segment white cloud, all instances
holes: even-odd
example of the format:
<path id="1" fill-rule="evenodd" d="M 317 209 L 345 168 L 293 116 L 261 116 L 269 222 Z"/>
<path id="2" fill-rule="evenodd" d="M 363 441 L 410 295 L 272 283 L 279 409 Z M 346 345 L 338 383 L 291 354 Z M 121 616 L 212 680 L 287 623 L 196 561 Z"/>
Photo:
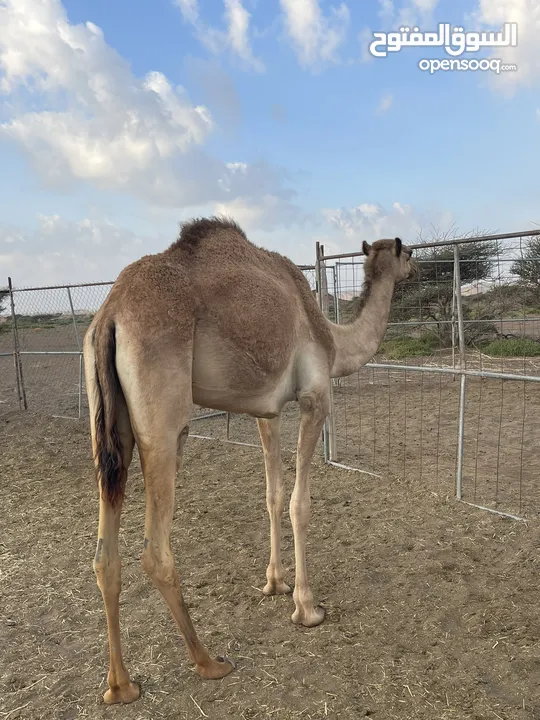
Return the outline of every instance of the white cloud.
<path id="1" fill-rule="evenodd" d="M 380 115 L 385 113 L 389 111 L 393 104 L 394 96 L 390 93 L 386 93 L 388 94 L 383 95 L 376 110 L 376 114 Z"/>
<path id="2" fill-rule="evenodd" d="M 343 3 L 337 7 L 332 7 L 328 16 L 324 15 L 317 0 L 279 0 L 284 14 L 285 26 L 300 63 L 304 67 L 317 67 L 322 63 L 336 60 L 336 52 L 338 48 L 345 40 L 350 22 L 350 15 L 347 5 Z"/>
<path id="3" fill-rule="evenodd" d="M 387 19 L 393 19 L 395 14 L 395 5 L 393 0 L 379 0 L 379 7 L 378 14 L 380 18 Z"/>
<path id="4" fill-rule="evenodd" d="M 260 59 L 254 56 L 249 37 L 250 21 L 251 15 L 242 4 L 242 0 L 224 0 L 224 18 L 227 30 L 223 31 L 210 26 L 201 20 L 197 0 L 174 0 L 174 4 L 179 7 L 185 21 L 190 23 L 194 26 L 199 41 L 215 54 L 219 54 L 227 50 L 231 51 L 236 55 L 249 67 L 259 72 L 264 71 L 264 64 Z"/>
<path id="5" fill-rule="evenodd" d="M 125 266 L 145 255 L 160 252 L 168 247 L 174 240 L 178 231 L 178 217 L 172 217 L 167 211 L 154 216 L 152 235 L 134 232 L 103 217 L 87 217 L 75 222 L 56 215 L 36 215 L 33 230 L 25 230 L 0 222 L 0 281 L 10 275 L 16 287 L 39 286 L 53 284 L 106 281 L 115 279 Z M 235 199 L 228 203 L 200 207 L 195 215 L 225 214 L 234 217 L 255 243 L 262 239 L 261 244 L 270 249 L 276 249 L 287 255 L 291 253 L 300 262 L 312 262 L 315 246 L 310 233 L 306 233 L 306 243 L 297 255 L 296 242 L 291 244 L 291 237 L 285 226 L 302 221 L 282 199 L 269 195 L 257 202 L 248 198 Z"/>
<path id="6" fill-rule="evenodd" d="M 228 38 L 231 48 L 235 51 L 238 56 L 258 70 L 262 70 L 264 67 L 261 61 L 253 56 L 248 34 L 250 14 L 243 6 L 241 0 L 225 0 L 226 16 L 228 24 Z"/>
<path id="7" fill-rule="evenodd" d="M 334 229 L 335 233 L 327 239 L 325 246 L 326 254 L 354 251 L 360 247 L 363 240 L 372 241 L 383 238 L 401 237 L 404 242 L 412 243 L 418 240 L 421 233 L 427 231 L 431 227 L 441 228 L 443 231 L 452 227 L 453 221 L 451 214 L 447 212 L 423 212 L 411 206 L 395 201 L 389 210 L 379 204 L 367 203 L 362 203 L 352 208 L 328 209 L 323 211 L 324 216 L 330 227 Z"/>
<path id="8" fill-rule="evenodd" d="M 174 239 L 157 235 L 153 238 L 140 236 L 127 229 L 113 224 L 104 219 L 85 218 L 78 222 L 68 221 L 57 215 L 39 215 L 37 219 L 37 228 L 31 232 L 0 224 L 0 274 L 4 276 L 11 275 L 15 286 L 22 286 L 114 280 L 123 267 L 145 254 L 162 250 Z"/>
<path id="9" fill-rule="evenodd" d="M 247 198 L 240 197 L 228 203 L 218 203 L 215 208 L 215 213 L 223 215 L 232 216 L 246 232 L 257 230 L 271 231 L 279 227 L 287 226 L 300 222 L 304 219 L 299 211 L 286 200 L 274 195 L 266 195 L 256 201 L 252 201 Z"/>
<path id="10" fill-rule="evenodd" d="M 92 23 L 70 24 L 60 0 L 0 0 L 0 92 L 9 95 L 10 103 L 4 106 L 11 115 L 0 127 L 0 135 L 14 142 L 26 152 L 46 185 L 71 189 L 74 180 L 88 182 L 102 190 L 128 193 L 147 202 L 178 208 L 229 201 L 239 196 L 255 201 L 257 191 L 263 196 L 274 195 L 286 203 L 294 193 L 283 188 L 283 173 L 261 162 L 248 167 L 242 177 L 232 176 L 225 163 L 204 153 L 203 146 L 215 126 L 207 107 L 192 105 L 182 87 L 174 87 L 161 72 L 149 72 L 143 79 L 134 76 L 127 62 L 106 43 L 102 31 Z M 230 3 L 234 41 L 241 52 L 245 18 L 235 0 Z M 197 11 L 196 3 L 190 3 L 191 12 Z"/>
<path id="11" fill-rule="evenodd" d="M 141 172 L 157 170 L 177 153 L 181 154 L 202 144 L 212 129 L 212 119 L 207 108 L 192 105 L 181 88 L 173 88 L 163 74 L 150 71 L 143 80 L 133 76 L 127 63 L 105 42 L 102 31 L 91 23 L 72 25 L 68 22 L 64 9 L 59 0 L 3 0 L 0 10 L 0 89 L 7 94 L 21 88 L 28 89 L 40 102 L 60 105 L 62 109 L 25 112 L 0 125 L 0 133 L 16 141 L 30 153 L 41 171 L 50 179 L 69 176 L 94 182 L 101 187 L 123 189 Z"/>
<path id="12" fill-rule="evenodd" d="M 515 63 L 518 67 L 516 72 L 503 72 L 490 78 L 494 87 L 507 94 L 512 94 L 520 85 L 529 86 L 537 83 L 540 79 L 540 54 L 539 50 L 540 28 L 540 0 L 478 0 L 477 7 L 471 17 L 471 22 L 499 31 L 505 22 L 514 22 L 518 24 L 518 47 L 499 48 L 493 53 L 494 57 L 501 58 L 504 63 Z"/>
<path id="13" fill-rule="evenodd" d="M 363 63 L 373 62 L 374 58 L 370 51 L 370 46 L 373 40 L 373 32 L 370 28 L 364 27 L 358 34 L 358 41 L 360 45 L 361 49 L 361 54 L 360 61 Z"/>
<path id="14" fill-rule="evenodd" d="M 412 0 L 412 5 L 416 7 L 421 13 L 432 13 L 439 2 L 439 0 Z"/>
<path id="15" fill-rule="evenodd" d="M 395 0 L 379 0 L 379 7 L 378 14 L 383 23 L 383 27 L 393 27 L 397 28 L 402 25 L 412 26 L 421 23 L 425 24 L 431 20 L 432 16 L 440 1 L 441 0 L 406 0 L 400 7 L 396 7 Z"/>
<path id="16" fill-rule="evenodd" d="M 268 168 L 264 165 L 248 166 L 244 163 L 227 163 L 227 174 L 220 180 L 221 188 L 230 198 L 216 204 L 213 213 L 231 216 L 247 231 L 259 229 L 268 231 L 280 226 L 288 227 L 292 224 L 303 222 L 306 218 L 297 206 L 292 203 L 292 196 L 290 192 L 285 190 L 276 193 Z"/>
<path id="17" fill-rule="evenodd" d="M 173 0 L 173 4 L 177 6 L 180 10 L 185 20 L 191 23 L 196 23 L 199 17 L 198 0 Z"/>

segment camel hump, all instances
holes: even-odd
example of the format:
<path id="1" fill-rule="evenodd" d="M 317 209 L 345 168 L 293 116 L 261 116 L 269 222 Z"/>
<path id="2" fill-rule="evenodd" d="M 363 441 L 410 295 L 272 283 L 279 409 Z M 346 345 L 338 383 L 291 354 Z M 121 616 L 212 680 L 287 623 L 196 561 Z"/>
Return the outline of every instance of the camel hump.
<path id="1" fill-rule="evenodd" d="M 211 236 L 224 231 L 228 232 L 232 231 L 247 240 L 245 233 L 237 223 L 231 218 L 214 216 L 206 218 L 197 218 L 186 222 L 182 224 L 178 239 L 171 245 L 170 249 L 182 247 L 186 248 L 188 247 L 195 248 L 204 240 Z"/>

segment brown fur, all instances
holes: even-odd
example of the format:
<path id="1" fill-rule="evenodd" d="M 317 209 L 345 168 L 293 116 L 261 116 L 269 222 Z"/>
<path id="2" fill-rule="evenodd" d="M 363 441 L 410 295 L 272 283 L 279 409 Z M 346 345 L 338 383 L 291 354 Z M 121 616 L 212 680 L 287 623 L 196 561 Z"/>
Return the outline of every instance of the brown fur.
<path id="1" fill-rule="evenodd" d="M 135 442 L 139 451 L 146 489 L 145 537 L 141 562 L 169 607 L 201 677 L 218 679 L 230 673 L 234 666 L 224 658 L 212 659 L 196 635 L 184 599 L 170 544 L 176 481 L 193 404 L 256 416 L 264 452 L 267 480 L 267 503 L 271 527 L 271 552 L 264 595 L 289 592 L 280 555 L 280 523 L 285 501 L 279 444 L 279 419 L 285 402 L 296 399 L 300 408 L 296 479 L 289 507 L 294 535 L 296 572 L 292 621 L 310 628 L 324 621 L 324 609 L 316 605 L 309 585 L 306 561 L 306 539 L 310 507 L 309 467 L 330 406 L 330 378 L 349 374 L 371 358 L 385 330 L 394 284 L 409 275 L 408 249 L 398 256 L 395 241 L 378 241 L 368 253 L 361 314 L 349 327 L 332 325 L 324 317 L 304 275 L 288 258 L 253 245 L 235 222 L 211 217 L 184 223 L 178 239 L 162 253 L 146 256 L 122 270 L 107 299 L 94 318 L 84 340 L 85 373 L 90 409 L 92 439 L 101 493 L 97 548 L 94 567 L 107 615 L 110 657 L 106 703 L 131 702 L 139 696 L 139 687 L 132 683 L 122 658 L 119 620 L 120 568 L 118 533 L 126 476 Z"/>
<path id="2" fill-rule="evenodd" d="M 391 273 L 392 254 L 398 258 L 402 251 L 402 241 L 398 238 L 394 239 L 384 239 L 374 242 L 371 246 L 366 242 L 363 243 L 363 252 L 367 256 L 363 266 L 364 276 L 364 280 L 361 293 L 355 304 L 355 314 L 361 313 L 370 298 L 374 282 Z M 412 253 L 407 247 L 404 251 L 410 259 Z"/>
<path id="3" fill-rule="evenodd" d="M 193 250 L 202 241 L 210 235 L 227 231 L 233 231 L 238 234 L 247 241 L 245 233 L 235 221 L 229 218 L 215 217 L 205 218 L 193 219 L 182 224 L 178 239 L 170 246 L 170 249 L 184 248 L 189 247 Z"/>
<path id="4" fill-rule="evenodd" d="M 266 277 L 274 276 L 290 285 L 292 280 L 300 296 L 303 307 L 313 324 L 322 343 L 330 354 L 334 351 L 331 334 L 321 315 L 317 302 L 304 275 L 295 264 L 281 254 L 258 247 L 249 241 L 244 232 L 237 223 L 230 219 L 214 217 L 193 220 L 183 224 L 179 237 L 166 252 L 174 255 L 178 251 L 182 254 L 183 260 L 198 265 L 197 260 L 204 258 L 204 266 L 198 268 L 203 276 L 200 285 L 207 287 L 210 272 L 214 263 L 207 260 L 211 257 L 224 275 L 251 263 L 262 270 Z M 249 283 L 249 276 L 245 274 L 242 278 L 242 284 Z M 264 293 L 262 287 L 250 288 L 246 286 L 246 290 L 257 290 Z M 272 311 L 272 306 L 266 306 L 268 312 Z M 272 297 L 263 298 L 272 302 Z M 228 284 L 233 285 L 232 281 L 228 278 Z M 274 337 L 274 345 L 278 339 Z"/>
<path id="5" fill-rule="evenodd" d="M 332 337 L 304 275 L 290 260 L 277 253 L 258 247 L 249 241 L 239 226 L 233 220 L 213 218 L 192 221 L 183 225 L 179 238 L 162 255 L 163 260 L 179 263 L 188 271 L 199 306 L 197 319 L 209 319 L 237 346 L 254 356 L 264 358 L 263 370 L 269 374 L 278 373 L 291 350 L 291 340 L 294 336 L 292 301 L 301 305 L 309 320 L 317 337 L 328 354 L 331 363 L 334 350 Z M 248 369 L 243 381 L 249 385 L 251 374 Z M 265 334 L 260 332 L 261 326 L 269 329 Z M 244 308 L 251 308 L 251 313 L 244 314 Z M 217 297 L 223 299 L 223 303 L 216 303 Z"/>

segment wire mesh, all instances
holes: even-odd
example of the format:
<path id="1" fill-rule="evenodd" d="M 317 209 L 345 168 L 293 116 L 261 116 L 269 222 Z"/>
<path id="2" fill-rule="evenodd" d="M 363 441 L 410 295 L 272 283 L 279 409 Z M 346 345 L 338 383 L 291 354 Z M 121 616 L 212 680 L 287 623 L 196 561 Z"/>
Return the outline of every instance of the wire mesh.
<path id="1" fill-rule="evenodd" d="M 95 285 L 13 289 L 13 314 L 3 322 L 11 339 L 11 352 L 17 350 L 20 370 L 20 382 L 28 407 L 55 415 L 78 418 L 88 411 L 85 389 L 81 350 L 84 334 L 93 316 L 109 292 L 112 283 Z M 2 382 L 2 392 L 10 392 L 10 387 Z M 11 378 L 11 393 L 13 393 L 13 374 Z"/>

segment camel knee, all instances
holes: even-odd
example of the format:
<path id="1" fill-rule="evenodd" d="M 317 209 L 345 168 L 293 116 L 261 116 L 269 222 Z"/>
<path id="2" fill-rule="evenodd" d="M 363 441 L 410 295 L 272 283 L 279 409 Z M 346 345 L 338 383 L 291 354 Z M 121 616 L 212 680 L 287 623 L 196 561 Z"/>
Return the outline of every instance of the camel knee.
<path id="1" fill-rule="evenodd" d="M 327 395 L 320 392 L 311 391 L 307 393 L 303 394 L 298 397 L 299 406 L 302 414 L 309 415 L 314 423 L 322 423 L 328 414 L 329 408 L 329 401 Z"/>
<path id="2" fill-rule="evenodd" d="M 141 564 L 144 570 L 156 586 L 164 588 L 175 587 L 178 583 L 178 578 L 172 553 L 169 549 L 159 552 L 153 543 L 146 539 L 141 559 Z"/>

